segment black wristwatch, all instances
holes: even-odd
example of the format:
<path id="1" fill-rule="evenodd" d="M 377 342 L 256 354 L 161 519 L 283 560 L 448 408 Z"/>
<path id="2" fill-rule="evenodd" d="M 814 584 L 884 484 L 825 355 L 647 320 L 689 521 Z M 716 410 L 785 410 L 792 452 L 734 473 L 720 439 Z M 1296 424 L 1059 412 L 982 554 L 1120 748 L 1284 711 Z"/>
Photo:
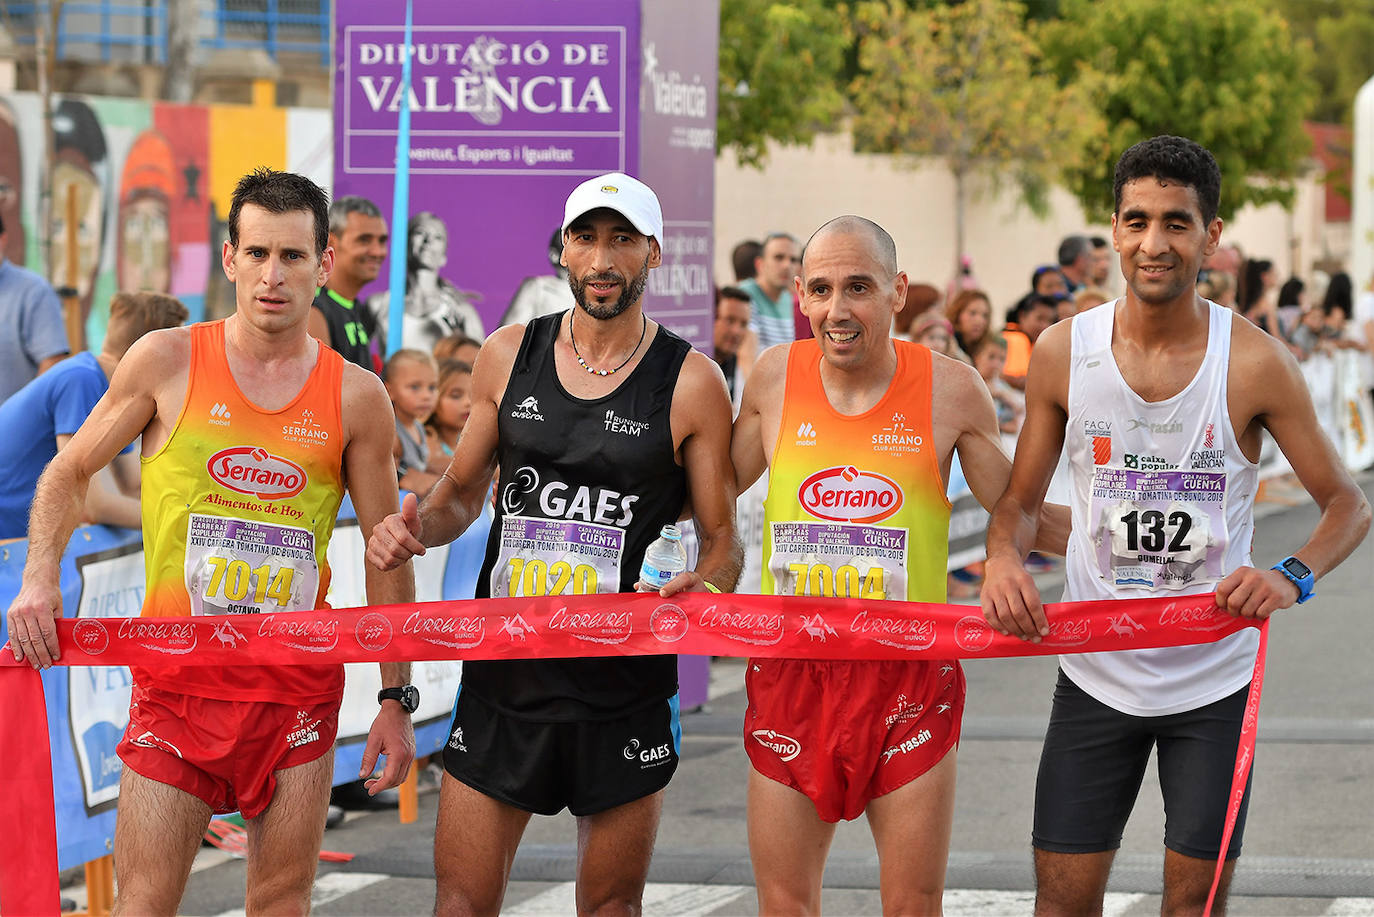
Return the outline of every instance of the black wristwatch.
<path id="1" fill-rule="evenodd" d="M 397 701 L 408 714 L 414 714 L 418 707 L 420 699 L 419 691 L 415 686 L 407 684 L 397 687 L 383 688 L 378 692 L 377 699 L 379 704 L 388 699 Z"/>

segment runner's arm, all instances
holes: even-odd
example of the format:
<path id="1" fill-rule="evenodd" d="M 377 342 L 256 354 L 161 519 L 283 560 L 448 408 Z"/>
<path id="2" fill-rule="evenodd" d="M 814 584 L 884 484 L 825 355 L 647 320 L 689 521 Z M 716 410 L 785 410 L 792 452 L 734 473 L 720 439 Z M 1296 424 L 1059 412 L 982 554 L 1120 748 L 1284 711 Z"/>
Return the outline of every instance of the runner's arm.
<path id="1" fill-rule="evenodd" d="M 379 525 L 384 516 L 397 510 L 398 492 L 391 453 L 393 425 L 381 422 L 393 413 L 384 387 L 374 374 L 345 363 L 342 410 L 348 430 L 343 460 L 345 478 L 361 532 Z M 397 701 L 384 701 L 371 727 L 363 755 L 359 778 L 370 777 L 379 755 L 386 755 L 386 765 L 380 777 L 366 782 L 370 795 L 399 784 L 407 774 L 414 755 L 414 735 L 410 717 Z M 411 604 L 415 599 L 413 566 L 406 560 L 384 571 L 372 564 L 365 565 L 365 588 L 368 605 Z M 410 662 L 384 662 L 380 664 L 382 687 L 398 687 L 410 682 Z"/>
<path id="2" fill-rule="evenodd" d="M 506 326 L 493 333 L 482 347 L 473 370 L 472 404 L 470 414 L 450 463 L 438 481 L 418 505 L 414 497 L 406 497 L 400 513 L 393 513 L 372 529 L 367 551 L 368 562 L 385 571 L 430 547 L 454 541 L 482 513 L 496 466 L 498 438 L 498 407 L 524 331 L 523 326 Z"/>
<path id="3" fill-rule="evenodd" d="M 1252 416 L 1248 404 L 1253 404 L 1253 420 L 1268 430 L 1322 514 L 1308 541 L 1292 553 L 1320 578 L 1345 560 L 1365 538 L 1370 526 L 1371 506 L 1342 463 L 1333 445 L 1320 428 L 1308 390 L 1297 363 L 1280 342 L 1244 327 L 1233 337 L 1231 379 L 1263 379 L 1265 384 L 1240 387 L 1248 406 L 1244 416 Z M 1299 598 L 1297 587 L 1279 572 L 1267 568 L 1282 558 L 1265 558 L 1259 568 L 1239 567 L 1217 585 L 1217 604 L 1231 614 L 1264 619 L 1277 610 L 1291 606 Z"/>
<path id="4" fill-rule="evenodd" d="M 9 639 L 17 660 L 26 658 L 37 667 L 47 668 L 59 655 L 53 619 L 61 614 L 59 561 L 85 508 L 90 480 L 147 427 L 157 413 L 156 389 L 161 380 L 189 361 L 189 337 L 153 331 L 134 344 L 119 364 L 106 392 L 80 427 L 41 474 L 30 511 L 28 550 L 21 588 L 9 609 Z"/>
<path id="5" fill-rule="evenodd" d="M 737 492 L 730 457 L 731 441 L 731 406 L 723 375 L 718 364 L 694 350 L 689 352 L 680 373 L 673 399 L 672 426 L 685 431 L 681 451 L 700 548 L 695 570 L 678 575 L 659 591 L 665 597 L 684 590 L 699 591 L 708 582 L 722 591 L 733 591 L 743 563 L 743 550 L 735 529 L 734 509 Z"/>
<path id="6" fill-rule="evenodd" d="M 1036 642 L 1049 631 L 1038 589 L 1024 567 L 1024 558 L 1037 544 L 1042 516 L 1052 529 L 1044 536 L 1053 543 L 1066 544 L 1070 525 L 1066 507 L 1044 512 L 1044 499 L 1062 448 L 1066 416 L 1071 322 L 1047 328 L 1032 352 L 1026 392 L 1026 421 L 1019 436 L 1016 454 L 1007 486 L 993 508 L 988 530 L 986 573 L 981 595 L 984 617 L 997 632 Z"/>
<path id="7" fill-rule="evenodd" d="M 767 457 L 765 443 L 765 414 L 779 411 L 784 390 L 788 347 L 778 346 L 769 349 L 760 356 L 745 385 L 739 416 L 735 419 L 730 448 L 730 454 L 738 490 L 742 492 L 754 484 L 767 469 Z"/>

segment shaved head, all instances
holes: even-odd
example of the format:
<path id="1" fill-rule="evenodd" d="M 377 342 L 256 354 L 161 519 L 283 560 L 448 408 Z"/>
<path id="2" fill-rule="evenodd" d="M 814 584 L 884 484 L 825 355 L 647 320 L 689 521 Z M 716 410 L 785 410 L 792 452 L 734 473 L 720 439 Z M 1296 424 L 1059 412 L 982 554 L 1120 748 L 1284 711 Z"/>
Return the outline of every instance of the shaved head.
<path id="1" fill-rule="evenodd" d="M 831 235 L 857 235 L 863 237 L 867 242 L 873 257 L 892 277 L 898 272 L 895 243 L 887 231 L 876 223 L 866 218 L 854 215 L 842 215 L 823 224 L 809 239 L 802 255 L 802 269 L 805 270 L 806 254 L 817 241 Z"/>

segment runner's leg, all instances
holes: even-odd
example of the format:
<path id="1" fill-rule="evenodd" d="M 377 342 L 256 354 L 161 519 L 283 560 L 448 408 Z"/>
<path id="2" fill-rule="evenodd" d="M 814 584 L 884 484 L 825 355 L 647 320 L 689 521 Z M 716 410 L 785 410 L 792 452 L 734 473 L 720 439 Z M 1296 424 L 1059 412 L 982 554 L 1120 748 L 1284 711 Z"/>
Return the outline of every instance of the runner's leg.
<path id="1" fill-rule="evenodd" d="M 305 914 L 310 910 L 311 893 L 324 831 L 334 761 L 332 751 L 310 762 L 275 771 L 276 786 L 271 801 L 262 813 L 246 822 L 248 839 L 246 912 L 250 913 Z"/>
<path id="2" fill-rule="evenodd" d="M 126 766 L 121 776 L 114 853 L 118 893 L 114 907 L 114 914 L 147 915 L 176 914 L 192 864 L 211 815 L 211 806 L 189 793 L 143 776 Z"/>
<path id="3" fill-rule="evenodd" d="M 1057 853 L 1035 848 L 1036 894 L 1035 917 L 1045 917 L 1101 915 L 1108 876 L 1116 850 L 1079 854 Z"/>
<path id="4" fill-rule="evenodd" d="M 1216 869 L 1216 860 L 1191 857 L 1166 848 L 1164 863 L 1164 893 L 1160 912 L 1174 917 L 1189 917 L 1203 914 Z M 1212 912 L 1217 917 L 1224 915 L 1231 881 L 1238 858 L 1226 862 Z"/>
<path id="5" fill-rule="evenodd" d="M 816 914 L 820 912 L 822 874 L 836 825 L 820 820 L 814 802 L 800 792 L 750 769 L 747 814 L 749 845 L 758 897 L 759 913 L 771 915 L 798 914 Z"/>
<path id="6" fill-rule="evenodd" d="M 578 856 L 576 900 L 578 914 L 639 914 L 642 909 L 642 898 L 661 814 L 664 792 L 661 790 L 646 797 L 591 815 L 578 818 Z"/>
<path id="7" fill-rule="evenodd" d="M 881 900 L 884 914 L 940 914 L 953 818 L 957 749 L 951 749 L 939 763 L 916 779 L 870 802 L 866 811 L 879 856 Z"/>
<path id="8" fill-rule="evenodd" d="M 498 801 L 468 786 L 445 771 L 442 781 L 434 849 L 436 880 L 435 914 L 444 916 L 495 915 L 500 911 L 514 856 L 531 813 Z"/>

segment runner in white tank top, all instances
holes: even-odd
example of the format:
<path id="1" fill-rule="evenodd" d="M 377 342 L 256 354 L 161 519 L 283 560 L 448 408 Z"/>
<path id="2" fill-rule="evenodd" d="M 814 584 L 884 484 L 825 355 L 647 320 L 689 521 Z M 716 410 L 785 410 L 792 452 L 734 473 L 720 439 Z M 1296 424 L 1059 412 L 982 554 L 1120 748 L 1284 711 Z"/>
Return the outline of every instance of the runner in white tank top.
<path id="1" fill-rule="evenodd" d="M 1181 137 L 1156 137 L 1128 149 L 1116 166 L 1113 240 L 1127 284 L 1126 296 L 1050 328 L 1037 340 L 1028 375 L 1026 421 L 1018 442 L 1011 481 L 991 518 L 982 611 L 995 630 L 1037 642 L 1050 632 L 1038 591 L 1022 565 L 1035 540 L 1037 515 L 1061 450 L 1068 450 L 1073 526 L 1067 561 L 1067 600 L 1215 593 L 1218 606 L 1234 615 L 1263 619 L 1312 595 L 1314 581 L 1350 555 L 1369 529 L 1369 506 L 1320 430 L 1298 366 L 1281 342 L 1196 295 L 1197 270 L 1220 242 L 1220 172 L 1211 153 Z M 1213 644 L 1064 657 L 1037 779 L 1034 830 L 1038 913 L 1100 913 L 1107 877 L 1151 753 L 1156 754 L 1166 814 L 1163 913 L 1201 912 L 1212 883 L 1257 637 L 1250 628 Z M 1294 556 L 1263 558 L 1256 570 L 1250 558 L 1260 437 L 1268 429 L 1322 512 L 1306 544 L 1293 537 Z M 1244 826 L 1242 806 L 1215 904 L 1223 909 Z"/>
<path id="2" fill-rule="evenodd" d="M 1155 403 L 1142 399 L 1124 380 L 1110 349 L 1118 302 L 1084 312 L 1073 320 L 1065 445 L 1069 467 L 1073 524 L 1066 564 L 1065 601 L 1147 597 L 1166 591 L 1181 595 L 1211 592 L 1226 574 L 1249 564 L 1258 466 L 1246 457 L 1237 443 L 1226 402 L 1233 314 L 1230 310 L 1209 302 L 1207 350 L 1198 372 L 1179 394 Z M 1217 642 L 1187 646 L 1060 657 L 1061 669 L 1085 692 L 1117 710 L 1139 716 L 1161 715 L 1193 709 L 1234 693 L 1250 681 L 1258 639 L 1256 629 L 1246 629 Z"/>

